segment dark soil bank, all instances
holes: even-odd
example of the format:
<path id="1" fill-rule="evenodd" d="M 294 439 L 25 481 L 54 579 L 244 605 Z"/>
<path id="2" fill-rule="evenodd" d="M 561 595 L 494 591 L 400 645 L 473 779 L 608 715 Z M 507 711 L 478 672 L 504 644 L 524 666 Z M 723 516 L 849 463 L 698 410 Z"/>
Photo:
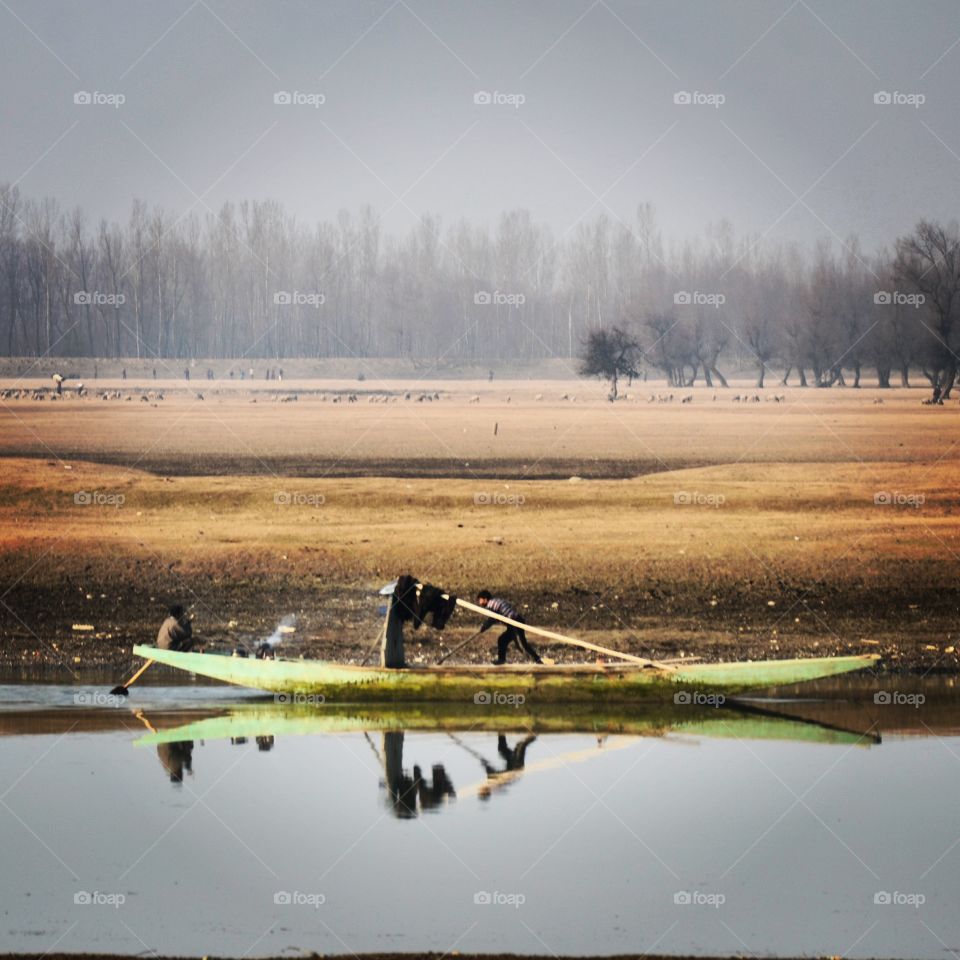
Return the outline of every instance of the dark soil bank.
<path id="1" fill-rule="evenodd" d="M 371 651 L 381 628 L 383 603 L 374 584 L 332 584 L 274 575 L 192 577 L 144 576 L 131 567 L 126 575 L 92 569 L 82 578 L 65 575 L 50 583 L 12 582 L 0 605 L 0 668 L 6 676 L 38 677 L 47 672 L 72 676 L 99 669 L 127 670 L 133 644 L 153 643 L 169 602 L 184 602 L 194 616 L 194 631 L 212 650 L 246 647 L 271 634 L 282 616 L 297 615 L 297 631 L 282 645 L 282 654 L 358 663 Z M 773 609 L 766 607 L 767 585 L 745 586 L 715 603 L 686 587 L 662 585 L 611 601 L 602 590 L 585 586 L 547 595 L 507 589 L 529 622 L 653 659 L 695 655 L 709 661 L 880 653 L 884 670 L 957 671 L 960 666 L 956 649 L 955 598 L 938 593 L 911 605 L 889 595 L 797 588 Z M 426 626 L 408 633 L 408 655 L 413 662 L 430 662 L 464 639 L 479 625 L 479 618 L 460 610 L 442 634 Z M 460 662 L 486 662 L 490 658 L 498 631 L 492 630 L 456 656 Z M 585 654 L 579 648 L 531 640 L 559 662 L 583 661 Z M 559 620 L 554 604 L 565 613 Z"/>

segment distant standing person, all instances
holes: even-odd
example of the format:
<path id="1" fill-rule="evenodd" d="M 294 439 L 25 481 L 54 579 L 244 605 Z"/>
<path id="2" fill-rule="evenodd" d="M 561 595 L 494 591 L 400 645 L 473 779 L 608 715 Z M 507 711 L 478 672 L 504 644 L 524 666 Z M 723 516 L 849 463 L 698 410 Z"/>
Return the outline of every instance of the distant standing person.
<path id="1" fill-rule="evenodd" d="M 528 641 L 522 628 L 508 625 L 498 639 L 497 658 L 492 662 L 497 666 L 506 663 L 506 653 L 511 641 L 515 642 L 518 648 L 527 655 L 530 659 L 539 664 L 543 662 L 538 653 Z M 519 622 L 524 622 L 523 619 L 511 604 L 502 598 L 494 597 L 489 590 L 480 590 L 477 596 L 477 603 L 491 613 L 496 613 Z M 484 632 L 491 628 L 497 621 L 492 617 L 488 617 L 481 626 L 480 633 Z"/>
<path id="2" fill-rule="evenodd" d="M 185 367 L 184 372 L 185 380 L 188 381 L 190 380 L 190 372 L 189 367 Z"/>
<path id="3" fill-rule="evenodd" d="M 192 625 L 182 605 L 176 604 L 169 607 L 168 616 L 163 622 L 159 630 L 157 638 L 157 645 L 158 649 L 188 652 L 193 648 L 195 642 L 192 633 Z"/>

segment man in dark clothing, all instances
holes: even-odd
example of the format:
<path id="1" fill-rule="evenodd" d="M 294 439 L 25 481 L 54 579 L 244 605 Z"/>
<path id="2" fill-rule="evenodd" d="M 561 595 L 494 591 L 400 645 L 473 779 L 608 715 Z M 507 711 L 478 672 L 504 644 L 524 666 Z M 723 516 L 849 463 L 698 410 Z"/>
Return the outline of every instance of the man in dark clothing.
<path id="1" fill-rule="evenodd" d="M 445 595 L 442 589 L 429 584 L 423 584 L 416 607 L 416 614 L 414 618 L 414 629 L 416 629 L 431 616 L 431 624 L 436 630 L 443 630 L 448 620 L 456 608 L 456 597 L 452 595 Z"/>
<path id="2" fill-rule="evenodd" d="M 160 627 L 157 638 L 157 646 L 162 649 L 184 652 L 190 651 L 194 645 L 194 640 L 192 636 L 192 625 L 182 605 L 177 604 L 169 607 L 169 614 Z"/>
<path id="3" fill-rule="evenodd" d="M 497 658 L 492 662 L 496 665 L 503 665 L 506 661 L 506 653 L 511 641 L 515 641 L 517 647 L 536 663 L 541 664 L 542 660 L 538 653 L 528 641 L 522 628 L 508 625 L 498 639 Z M 514 608 L 504 599 L 495 597 L 487 590 L 481 590 L 477 596 L 477 603 L 490 612 L 499 614 L 519 622 L 524 622 L 522 618 Z M 498 622 L 492 617 L 488 617 L 481 627 L 481 634 Z"/>

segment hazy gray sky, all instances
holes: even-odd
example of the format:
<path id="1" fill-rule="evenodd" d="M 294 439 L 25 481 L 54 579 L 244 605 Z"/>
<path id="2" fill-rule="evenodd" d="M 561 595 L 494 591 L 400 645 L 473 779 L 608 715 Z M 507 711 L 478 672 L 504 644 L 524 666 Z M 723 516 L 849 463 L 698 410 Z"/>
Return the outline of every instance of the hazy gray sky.
<path id="1" fill-rule="evenodd" d="M 920 217 L 954 218 L 960 193 L 960 6 L 955 2 L 772 0 L 765 2 L 627 2 L 623 0 L 260 0 L 40 0 L 0 0 L 0 73 L 3 88 L 0 181 L 17 181 L 26 196 L 54 195 L 66 206 L 80 203 L 91 215 L 125 219 L 135 195 L 179 214 L 192 205 L 201 214 L 228 199 L 275 198 L 308 222 L 369 202 L 383 214 L 387 230 L 406 230 L 423 211 L 491 223 L 502 209 L 523 206 L 560 233 L 580 218 L 601 212 L 630 223 L 638 202 L 652 201 L 668 234 L 698 235 L 708 222 L 728 217 L 739 229 L 806 241 L 858 232 L 868 250 L 909 228 Z M 123 105 L 73 102 L 79 91 L 124 96 Z M 322 105 L 274 103 L 280 91 L 324 97 Z M 508 102 L 474 103 L 480 91 L 507 95 Z M 705 103 L 674 103 L 680 92 L 707 95 Z M 908 102 L 874 103 L 881 91 Z"/>

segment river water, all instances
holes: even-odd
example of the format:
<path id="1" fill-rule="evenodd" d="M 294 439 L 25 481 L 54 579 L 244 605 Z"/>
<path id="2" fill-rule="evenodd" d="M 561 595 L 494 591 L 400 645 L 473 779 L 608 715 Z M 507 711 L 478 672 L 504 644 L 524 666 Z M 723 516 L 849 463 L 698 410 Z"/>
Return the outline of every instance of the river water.
<path id="1" fill-rule="evenodd" d="M 640 707 L 612 715 L 538 712 L 508 707 L 455 715 L 423 709 L 392 713 L 366 708 L 288 708 L 232 688 L 143 686 L 126 701 L 111 701 L 98 686 L 0 685 L 0 953 L 91 952 L 237 956 L 437 951 L 586 955 L 631 953 L 940 958 L 960 951 L 960 714 L 952 679 L 836 681 L 739 707 Z"/>

